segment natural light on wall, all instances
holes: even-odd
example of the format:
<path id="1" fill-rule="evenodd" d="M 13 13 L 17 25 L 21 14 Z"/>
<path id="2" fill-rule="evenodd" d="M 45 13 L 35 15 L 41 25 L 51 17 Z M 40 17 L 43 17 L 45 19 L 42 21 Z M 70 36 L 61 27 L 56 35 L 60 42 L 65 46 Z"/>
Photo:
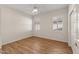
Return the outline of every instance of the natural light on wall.
<path id="1" fill-rule="evenodd" d="M 26 31 L 32 31 L 32 19 L 28 18 L 25 18 L 25 21 L 22 23 L 26 25 L 24 26 L 26 29 Z"/>

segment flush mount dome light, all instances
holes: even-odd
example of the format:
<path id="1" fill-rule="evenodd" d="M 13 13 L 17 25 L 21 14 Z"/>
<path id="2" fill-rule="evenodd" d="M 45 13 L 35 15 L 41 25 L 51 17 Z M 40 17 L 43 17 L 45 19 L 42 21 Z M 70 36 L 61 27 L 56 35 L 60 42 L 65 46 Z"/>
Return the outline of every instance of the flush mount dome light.
<path id="1" fill-rule="evenodd" d="M 37 14 L 38 12 L 38 11 L 37 7 L 34 7 L 32 11 L 32 13 Z"/>

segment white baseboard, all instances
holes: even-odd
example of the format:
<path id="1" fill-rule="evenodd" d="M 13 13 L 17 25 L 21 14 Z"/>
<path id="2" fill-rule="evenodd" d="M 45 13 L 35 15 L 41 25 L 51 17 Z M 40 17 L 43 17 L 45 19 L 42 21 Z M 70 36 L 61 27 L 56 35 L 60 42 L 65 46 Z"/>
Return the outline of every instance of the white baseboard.
<path id="1" fill-rule="evenodd" d="M 42 38 L 44 38 L 57 41 L 64 42 L 68 43 L 69 42 L 58 40 L 56 38 L 52 38 L 44 36 L 42 36 L 32 35 L 34 36 Z"/>

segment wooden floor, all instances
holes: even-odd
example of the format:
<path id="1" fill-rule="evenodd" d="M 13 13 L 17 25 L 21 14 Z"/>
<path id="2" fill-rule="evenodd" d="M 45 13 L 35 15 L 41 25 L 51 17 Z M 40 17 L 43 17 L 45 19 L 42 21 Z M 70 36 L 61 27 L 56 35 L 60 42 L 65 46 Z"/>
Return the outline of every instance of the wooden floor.
<path id="1" fill-rule="evenodd" d="M 2 46 L 2 50 L 4 51 L 3 54 L 6 54 L 4 53 L 9 54 L 71 54 L 72 53 L 72 49 L 69 47 L 67 43 L 56 41 L 42 38 L 36 37 L 32 37 L 25 39 L 15 42 Z"/>

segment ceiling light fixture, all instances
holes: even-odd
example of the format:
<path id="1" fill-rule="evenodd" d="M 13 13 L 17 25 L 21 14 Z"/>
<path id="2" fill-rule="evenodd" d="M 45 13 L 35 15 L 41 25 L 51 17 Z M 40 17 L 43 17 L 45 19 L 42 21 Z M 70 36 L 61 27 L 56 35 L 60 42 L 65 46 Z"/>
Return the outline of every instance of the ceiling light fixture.
<path id="1" fill-rule="evenodd" d="M 34 14 L 38 13 L 38 11 L 37 7 L 34 7 L 32 11 L 32 13 L 36 13 Z"/>

